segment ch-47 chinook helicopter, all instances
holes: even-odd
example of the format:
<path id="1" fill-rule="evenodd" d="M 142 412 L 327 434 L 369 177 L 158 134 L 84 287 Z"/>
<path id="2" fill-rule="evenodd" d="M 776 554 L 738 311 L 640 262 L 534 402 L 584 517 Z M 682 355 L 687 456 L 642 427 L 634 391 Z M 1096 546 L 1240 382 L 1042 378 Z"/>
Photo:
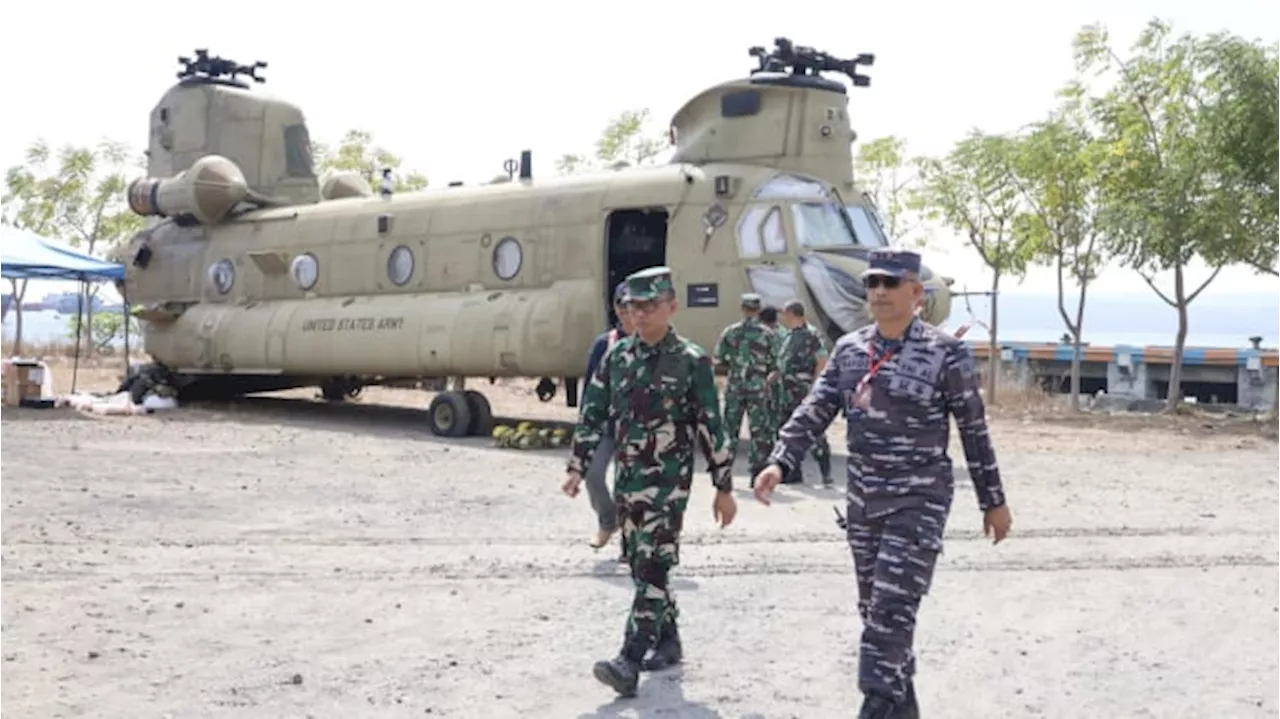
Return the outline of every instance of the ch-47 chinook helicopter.
<path id="1" fill-rule="evenodd" d="M 659 264 L 672 267 L 681 304 L 678 331 L 705 347 L 713 347 L 723 327 L 739 318 L 739 293 L 756 291 L 775 304 L 798 298 L 833 337 L 865 324 L 865 290 L 858 279 L 869 248 L 888 244 L 872 206 L 853 185 L 847 89 L 821 72 L 844 72 L 857 87 L 870 83 L 856 68 L 874 63 L 870 54 L 842 61 L 779 37 L 775 51 L 751 48 L 760 65 L 746 77 L 710 87 L 687 102 L 671 120 L 674 157 L 665 165 L 534 180 L 530 152 L 522 151 L 518 178 L 503 184 L 449 187 L 380 196 L 355 172 L 316 178 L 304 113 L 293 104 L 251 91 L 242 74 L 261 84 L 260 63 L 247 67 L 198 50 L 151 112 L 147 178 L 135 180 L 127 190 L 130 207 L 152 221 L 115 256 L 129 268 L 121 292 L 140 309 L 146 352 L 177 377 L 182 396 L 210 398 L 314 385 L 333 400 L 369 385 L 420 378 L 446 378 L 448 387 L 433 398 L 428 413 L 429 429 L 443 437 L 487 433 L 493 417 L 485 396 L 463 386 L 466 378 L 539 377 L 538 396 L 548 402 L 562 383 L 568 406 L 575 406 L 588 347 L 611 318 L 610 297 L 616 283 L 635 270 Z M 950 280 L 924 270 L 927 321 L 938 323 L 950 314 Z"/>

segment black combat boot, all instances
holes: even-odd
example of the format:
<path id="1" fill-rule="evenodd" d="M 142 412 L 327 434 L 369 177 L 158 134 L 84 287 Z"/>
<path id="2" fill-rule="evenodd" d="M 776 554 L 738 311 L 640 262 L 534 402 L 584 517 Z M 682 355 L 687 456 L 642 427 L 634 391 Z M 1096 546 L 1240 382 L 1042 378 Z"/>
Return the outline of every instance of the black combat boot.
<path id="1" fill-rule="evenodd" d="M 618 560 L 618 562 L 626 564 L 629 563 L 629 558 L 627 548 L 626 536 L 624 532 L 620 537 L 620 554 Z"/>
<path id="2" fill-rule="evenodd" d="M 877 694 L 866 694 L 857 719 L 893 719 L 893 714 L 895 706 L 891 699 Z"/>
<path id="3" fill-rule="evenodd" d="M 653 650 L 642 663 L 642 671 L 659 671 L 680 664 L 683 656 L 681 643 L 676 622 L 672 619 L 663 629 Z"/>
<path id="4" fill-rule="evenodd" d="M 908 679 L 906 683 L 906 692 L 903 698 L 892 715 L 893 719 L 919 719 L 919 708 L 912 679 Z"/>
<path id="5" fill-rule="evenodd" d="M 782 484 L 804 484 L 804 475 L 801 468 L 797 467 L 782 480 Z"/>
<path id="6" fill-rule="evenodd" d="M 593 668 L 593 675 L 601 682 L 611 687 L 622 697 L 636 697 L 641 663 L 647 650 L 647 643 L 644 638 L 628 633 L 621 650 L 617 656 L 610 660 L 597 662 Z"/>

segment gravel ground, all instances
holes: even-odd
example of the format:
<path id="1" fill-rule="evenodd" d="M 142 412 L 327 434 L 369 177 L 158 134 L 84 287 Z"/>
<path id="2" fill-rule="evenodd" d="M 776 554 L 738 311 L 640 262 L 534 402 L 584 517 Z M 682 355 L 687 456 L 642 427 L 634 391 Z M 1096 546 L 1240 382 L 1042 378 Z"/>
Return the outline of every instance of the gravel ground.
<path id="1" fill-rule="evenodd" d="M 761 507 L 740 489 L 738 521 L 724 531 L 713 527 L 707 475 L 697 477 L 675 588 L 683 611 L 684 668 L 646 676 L 636 699 L 620 700 L 590 676 L 591 663 L 617 651 L 631 590 L 612 548 L 595 553 L 584 544 L 594 526 L 585 493 L 572 501 L 559 494 L 565 452 L 497 450 L 478 440 L 444 442 L 427 435 L 420 415 L 401 409 L 268 398 L 159 416 L 92 418 L 67 410 L 3 412 L 3 694 L 7 717 L 387 716 L 504 717 L 838 717 L 855 715 L 858 621 L 849 552 L 831 518 L 840 494 L 816 488 L 782 488 L 772 509 Z M 996 419 L 993 430 L 1015 517 L 1014 535 L 998 548 L 984 541 L 971 485 L 961 477 L 943 557 L 917 633 L 922 711 L 925 717 L 1264 717 L 1277 715 L 1277 446 L 1271 439 L 1236 433 L 1125 430 Z"/>

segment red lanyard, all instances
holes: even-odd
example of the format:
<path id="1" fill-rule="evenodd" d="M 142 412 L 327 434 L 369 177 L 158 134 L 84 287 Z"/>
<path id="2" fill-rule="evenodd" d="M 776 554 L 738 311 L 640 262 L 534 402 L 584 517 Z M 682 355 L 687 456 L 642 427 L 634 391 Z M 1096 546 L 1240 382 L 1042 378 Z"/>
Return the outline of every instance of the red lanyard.
<path id="1" fill-rule="evenodd" d="M 867 348 L 867 352 L 873 361 L 867 372 L 858 383 L 857 390 L 860 394 L 865 389 L 870 381 L 881 367 L 893 356 L 894 352 L 890 350 L 877 359 L 874 347 L 874 342 L 869 342 Z"/>

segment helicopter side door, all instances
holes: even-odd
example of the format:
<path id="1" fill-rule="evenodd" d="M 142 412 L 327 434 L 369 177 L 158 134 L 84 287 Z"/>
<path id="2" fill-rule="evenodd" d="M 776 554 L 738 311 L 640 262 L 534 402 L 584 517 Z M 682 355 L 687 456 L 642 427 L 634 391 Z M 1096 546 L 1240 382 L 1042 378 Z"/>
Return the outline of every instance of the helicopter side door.
<path id="1" fill-rule="evenodd" d="M 617 319 L 612 306 L 613 289 L 629 275 L 645 268 L 667 264 L 667 247 L 669 214 L 666 208 L 660 207 L 614 209 L 608 213 L 605 226 L 606 236 L 604 299 L 609 326 L 616 324 Z"/>

